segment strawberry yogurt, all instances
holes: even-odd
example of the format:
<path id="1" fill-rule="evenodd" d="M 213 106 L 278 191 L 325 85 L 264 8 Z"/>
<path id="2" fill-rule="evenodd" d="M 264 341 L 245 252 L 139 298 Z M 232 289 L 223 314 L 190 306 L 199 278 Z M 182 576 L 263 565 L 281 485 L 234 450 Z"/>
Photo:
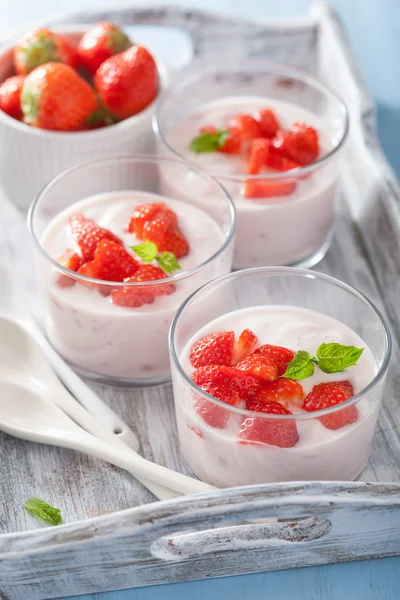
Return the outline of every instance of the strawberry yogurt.
<path id="1" fill-rule="evenodd" d="M 174 374 L 174 387 L 177 421 L 182 452 L 188 464 L 195 475 L 205 482 L 221 487 L 296 480 L 353 480 L 359 475 L 368 460 L 372 438 L 378 414 L 380 394 L 373 389 L 356 404 L 357 418 L 353 423 L 334 430 L 326 428 L 314 415 L 292 407 L 299 440 L 291 447 L 284 448 L 260 443 L 238 444 L 237 434 L 242 421 L 253 413 L 233 409 L 225 428 L 210 427 L 194 410 L 194 391 Z M 342 372 L 327 374 L 316 368 L 313 376 L 300 381 L 306 395 L 317 383 L 349 380 L 356 394 L 362 391 L 372 380 L 377 372 L 377 366 L 371 351 L 357 334 L 345 324 L 324 314 L 299 307 L 270 305 L 245 308 L 231 312 L 217 318 L 202 328 L 188 341 L 179 358 L 183 369 L 190 376 L 194 371 L 189 358 L 193 343 L 209 333 L 233 329 L 236 335 L 248 327 L 258 336 L 258 345 L 269 344 L 287 347 L 294 351 L 305 350 L 314 355 L 317 347 L 322 343 L 336 342 L 348 346 L 355 346 L 364 349 L 358 364 Z"/>
<path id="2" fill-rule="evenodd" d="M 174 282 L 175 290 L 172 294 L 155 298 L 154 302 L 135 308 L 112 304 L 110 295 L 103 295 L 96 289 L 90 288 L 78 281 L 71 287 L 60 287 L 57 283 L 58 274 L 55 269 L 39 269 L 39 286 L 42 292 L 45 312 L 45 328 L 49 339 L 58 352 L 77 369 L 100 380 L 110 378 L 115 382 L 145 383 L 165 380 L 169 375 L 167 335 L 170 322 L 179 305 L 194 290 L 215 277 L 230 270 L 230 259 L 227 255 L 211 260 L 196 272 L 185 277 L 185 273 L 203 264 L 219 251 L 226 237 L 217 222 L 203 210 L 189 204 L 174 199 L 143 191 L 119 191 L 89 197 L 71 205 L 51 220 L 41 237 L 40 243 L 45 252 L 56 260 L 67 247 L 80 252 L 69 226 L 69 218 L 74 214 L 81 214 L 113 232 L 121 238 L 127 251 L 132 245 L 143 243 L 131 233 L 126 233 L 126 226 L 134 207 L 138 204 L 163 202 L 177 214 L 181 229 L 190 243 L 190 253 L 179 260 L 182 270 L 177 272 L 178 280 Z"/>
<path id="3" fill-rule="evenodd" d="M 303 175 L 288 177 L 288 171 L 282 174 L 267 168 L 266 173 L 276 175 L 270 183 L 296 182 L 295 190 L 289 195 L 265 198 L 249 199 L 244 196 L 244 187 L 248 171 L 248 163 L 244 156 L 214 152 L 195 153 L 189 149 L 190 143 L 204 125 L 213 124 L 223 129 L 232 117 L 240 113 L 255 115 L 259 109 L 271 108 L 277 116 L 282 127 L 287 129 L 295 122 L 304 122 L 314 127 L 319 134 L 320 159 L 339 145 L 340 139 L 336 123 L 331 124 L 312 112 L 294 104 L 270 98 L 244 97 L 225 98 L 207 103 L 161 132 L 158 124 L 159 150 L 165 150 L 164 143 L 174 152 L 195 164 L 217 178 L 224 186 L 234 201 L 237 212 L 237 227 L 234 257 L 234 269 L 271 265 L 284 265 L 315 264 L 325 253 L 329 245 L 334 225 L 335 203 L 338 190 L 338 174 L 336 161 L 329 160 L 322 165 L 310 166 Z M 178 180 L 169 176 L 168 169 L 162 168 L 164 194 L 184 198 L 190 196 L 192 188 L 190 174 Z M 213 202 L 211 191 L 205 183 L 201 193 L 209 202 Z"/>

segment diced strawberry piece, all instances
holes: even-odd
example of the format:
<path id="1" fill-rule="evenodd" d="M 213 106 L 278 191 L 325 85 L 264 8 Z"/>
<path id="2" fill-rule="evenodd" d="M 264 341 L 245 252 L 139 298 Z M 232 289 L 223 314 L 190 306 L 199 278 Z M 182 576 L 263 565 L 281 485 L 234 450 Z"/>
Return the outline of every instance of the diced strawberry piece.
<path id="1" fill-rule="evenodd" d="M 100 279 L 99 274 L 99 265 L 94 260 L 89 262 L 85 263 L 79 268 L 78 273 L 92 279 Z M 111 292 L 110 286 L 96 284 L 91 282 L 81 282 L 86 286 L 90 288 L 95 289 L 104 296 L 108 296 Z"/>
<path id="2" fill-rule="evenodd" d="M 254 350 L 254 354 L 260 354 L 273 360 L 277 367 L 278 371 L 278 377 L 282 376 L 285 372 L 289 363 L 293 360 L 296 353 L 291 350 L 283 347 L 266 344 Z"/>
<path id="3" fill-rule="evenodd" d="M 270 153 L 269 151 L 266 161 L 266 165 L 281 172 L 290 170 L 301 167 L 300 165 L 286 157 L 276 152 L 275 153 L 272 147 Z"/>
<path id="4" fill-rule="evenodd" d="M 291 130 L 296 133 L 301 134 L 305 142 L 309 147 L 314 149 L 314 151 L 318 156 L 319 152 L 319 138 L 318 133 L 316 129 L 302 122 L 295 122 L 292 127 Z"/>
<path id="5" fill-rule="evenodd" d="M 112 291 L 112 303 L 118 305 L 128 307 L 139 307 L 153 302 L 156 296 L 169 295 L 175 291 L 175 287 L 172 283 L 158 284 L 147 286 L 128 286 Z M 132 276 L 125 279 L 125 283 L 136 282 L 144 282 L 159 281 L 168 277 L 160 268 L 150 264 L 140 264 L 139 268 Z"/>
<path id="6" fill-rule="evenodd" d="M 275 114 L 273 110 L 267 108 L 259 111 L 256 117 L 260 125 L 262 135 L 268 138 L 273 138 L 277 132 L 280 127 L 280 125 Z"/>
<path id="7" fill-rule="evenodd" d="M 161 203 L 151 203 L 149 204 L 139 205 L 135 207 L 127 227 L 127 231 L 136 235 L 139 240 L 143 239 L 143 228 L 146 222 L 155 218 L 160 211 L 167 208 L 165 204 Z"/>
<path id="8" fill-rule="evenodd" d="M 231 415 L 231 411 L 217 405 L 210 401 L 198 396 L 194 404 L 194 410 L 209 426 L 221 429 L 225 428 Z M 226 388 L 222 385 L 219 387 L 205 382 L 202 387 L 203 390 L 222 401 L 232 406 L 237 406 L 240 401 L 239 394 L 234 390 L 228 387 Z"/>
<path id="9" fill-rule="evenodd" d="M 98 244 L 95 252 L 94 261 L 97 272 L 97 277 L 105 281 L 121 282 L 128 277 L 130 277 L 139 269 L 139 264 L 123 247 L 111 240 L 103 239 Z"/>
<path id="10" fill-rule="evenodd" d="M 225 365 L 229 366 L 231 362 L 235 336 L 233 331 L 222 331 L 208 335 L 195 342 L 192 346 L 190 354 L 190 361 L 193 367 L 197 368 L 206 366 L 217 365 Z"/>
<path id="11" fill-rule="evenodd" d="M 265 166 L 269 152 L 270 144 L 269 140 L 264 138 L 257 138 L 251 141 L 250 152 L 248 162 L 248 173 L 252 175 L 259 174 Z"/>
<path id="12" fill-rule="evenodd" d="M 259 122 L 254 118 L 250 115 L 246 114 L 238 114 L 229 121 L 227 129 L 238 132 L 243 142 L 244 141 L 248 141 L 257 138 L 262 137 L 262 130 Z"/>
<path id="13" fill-rule="evenodd" d="M 232 364 L 234 365 L 242 360 L 252 353 L 257 344 L 258 340 L 257 336 L 249 329 L 244 329 L 241 333 L 235 345 L 232 357 Z"/>
<path id="14" fill-rule="evenodd" d="M 303 404 L 303 409 L 308 412 L 319 411 L 342 403 L 351 398 L 354 394 L 352 384 L 348 381 L 342 381 L 338 382 L 326 382 L 315 385 L 312 390 L 306 397 Z M 319 418 L 321 422 L 326 428 L 334 430 L 338 429 L 346 425 L 354 423 L 358 417 L 357 407 L 353 405 Z"/>
<path id="15" fill-rule="evenodd" d="M 72 271 L 77 272 L 83 263 L 82 258 L 75 252 L 71 249 L 67 249 L 57 260 L 61 265 Z M 75 279 L 66 275 L 62 274 L 57 278 L 57 284 L 61 287 L 72 287 L 75 283 Z"/>
<path id="16" fill-rule="evenodd" d="M 95 222 L 79 214 L 75 214 L 70 219 L 69 224 L 70 222 L 71 231 L 80 248 L 84 262 L 88 262 L 93 260 L 95 251 L 99 242 L 104 239 L 110 240 L 122 246 L 122 241 L 109 230 L 98 226 Z"/>
<path id="17" fill-rule="evenodd" d="M 296 123 L 291 130 L 287 131 L 279 130 L 276 135 L 272 140 L 272 147 L 276 150 L 296 163 L 303 166 L 312 163 L 317 159 L 319 152 L 318 134 L 315 129 L 304 124 Z"/>
<path id="18" fill-rule="evenodd" d="M 240 370 L 246 371 L 250 373 L 264 381 L 273 381 L 278 378 L 277 365 L 269 358 L 260 354 L 251 354 L 236 364 L 235 367 Z"/>
<path id="19" fill-rule="evenodd" d="M 244 194 L 247 199 L 263 199 L 275 197 L 287 196 L 293 193 L 296 188 L 296 182 L 292 181 L 282 181 L 252 180 L 250 179 L 246 181 Z"/>
<path id="20" fill-rule="evenodd" d="M 305 395 L 302 385 L 296 381 L 284 378 L 269 383 L 265 383 L 254 399 L 260 402 L 276 402 L 283 405 L 285 408 L 289 408 L 291 404 L 301 408 Z"/>
<path id="21" fill-rule="evenodd" d="M 222 365 L 213 365 L 211 366 L 201 367 L 195 370 L 192 375 L 192 379 L 197 385 L 203 389 L 205 384 L 207 384 L 207 392 L 215 397 L 214 390 L 221 391 L 232 390 L 236 391 L 241 399 L 245 400 L 255 394 L 260 389 L 261 385 L 260 379 L 245 371 L 241 371 L 235 368 Z M 221 396 L 219 399 L 223 399 Z"/>
<path id="22" fill-rule="evenodd" d="M 209 133 L 214 135 L 218 133 L 218 128 L 214 126 L 210 125 L 205 125 L 207 126 L 202 126 L 199 131 L 201 133 L 199 134 Z"/>
<path id="23" fill-rule="evenodd" d="M 143 238 L 154 243 L 160 249 L 163 245 L 167 231 L 177 227 L 177 217 L 174 211 L 173 211 L 168 208 L 163 208 L 154 218 L 146 221 L 143 227 Z"/>
<path id="24" fill-rule="evenodd" d="M 295 446 L 299 439 L 297 428 L 294 420 L 285 420 L 269 419 L 265 417 L 246 418 L 241 425 L 238 434 L 238 441 L 241 443 L 261 443 L 286 448 Z M 265 402 L 251 399 L 246 404 L 246 409 L 273 415 L 291 415 L 292 413 L 280 404 L 275 402 Z"/>
<path id="25" fill-rule="evenodd" d="M 241 135 L 237 131 L 232 130 L 229 135 L 226 139 L 222 147 L 217 150 L 222 153 L 229 154 L 237 154 L 240 152 L 242 139 Z"/>
<path id="26" fill-rule="evenodd" d="M 158 247 L 159 252 L 167 251 L 172 252 L 177 259 L 181 258 L 185 256 L 189 253 L 190 248 L 188 243 L 185 237 L 181 231 L 178 226 L 174 226 L 166 231 L 163 241 Z"/>

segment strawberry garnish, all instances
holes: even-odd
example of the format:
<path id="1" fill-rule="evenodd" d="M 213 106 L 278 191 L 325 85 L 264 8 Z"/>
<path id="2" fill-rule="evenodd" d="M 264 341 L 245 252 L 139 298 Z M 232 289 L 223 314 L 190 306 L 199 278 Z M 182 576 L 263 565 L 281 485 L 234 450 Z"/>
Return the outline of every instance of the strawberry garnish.
<path id="1" fill-rule="evenodd" d="M 259 354 L 263 356 L 267 357 L 273 360 L 277 367 L 278 371 L 278 377 L 282 376 L 286 372 L 287 366 L 293 359 L 296 354 L 291 350 L 283 347 L 266 344 L 254 350 L 254 354 Z"/>
<path id="2" fill-rule="evenodd" d="M 279 128 L 280 130 L 280 125 L 275 114 L 272 110 L 267 108 L 259 111 L 256 117 L 262 131 L 262 135 L 268 138 L 273 138 L 276 134 Z"/>
<path id="3" fill-rule="evenodd" d="M 231 415 L 231 411 L 217 405 L 210 401 L 198 396 L 195 401 L 194 406 L 195 412 L 210 426 L 215 428 L 224 429 Z M 205 383 L 202 387 L 203 390 L 222 401 L 232 406 L 237 406 L 240 401 L 239 394 L 228 386 L 226 388 L 224 385 L 216 386 L 212 384 Z"/>
<path id="4" fill-rule="evenodd" d="M 307 165 L 313 162 L 317 159 L 319 152 L 318 134 L 315 129 L 304 124 L 296 123 L 291 130 L 287 131 L 279 130 L 276 135 L 272 140 L 272 147 L 277 151 L 299 165 Z"/>
<path id="5" fill-rule="evenodd" d="M 244 194 L 246 198 L 253 199 L 263 199 L 275 197 L 286 196 L 292 194 L 296 188 L 296 182 L 292 181 L 274 181 L 260 180 L 260 181 L 248 179 L 246 182 Z"/>
<path id="6" fill-rule="evenodd" d="M 253 354 L 248 356 L 236 364 L 234 368 L 245 371 L 250 373 L 264 381 L 274 381 L 278 375 L 276 364 L 269 358 L 260 354 Z"/>
<path id="7" fill-rule="evenodd" d="M 17 120 L 21 120 L 23 116 L 21 105 L 21 93 L 25 77 L 21 75 L 10 77 L 1 83 L 0 88 L 0 110 Z"/>
<path id="8" fill-rule="evenodd" d="M 139 239 L 143 239 L 143 229 L 146 222 L 151 220 L 156 217 L 159 212 L 163 209 L 167 208 L 165 204 L 161 203 L 153 203 L 149 204 L 140 205 L 136 206 L 133 212 L 127 227 L 127 231 L 130 233 L 134 233 Z"/>
<path id="9" fill-rule="evenodd" d="M 76 240 L 80 248 L 84 262 L 92 261 L 94 258 L 95 251 L 99 242 L 104 239 L 113 241 L 117 244 L 122 245 L 122 241 L 109 230 L 98 226 L 95 222 L 79 214 L 71 216 L 70 221 L 69 221 L 72 233 Z"/>
<path id="10" fill-rule="evenodd" d="M 154 218 L 146 220 L 146 221 L 143 227 L 143 238 L 154 243 L 160 249 L 164 241 L 167 232 L 171 229 L 177 227 L 177 217 L 174 212 L 166 207 L 159 211 Z"/>
<path id="11" fill-rule="evenodd" d="M 192 375 L 192 380 L 200 387 L 204 390 L 207 383 L 207 392 L 215 397 L 213 390 L 233 390 L 237 392 L 240 399 L 245 400 L 255 394 L 261 388 L 261 383 L 259 378 L 246 371 L 242 371 L 235 368 L 223 365 L 210 365 L 212 366 L 201 367 L 195 370 Z M 218 398 L 223 400 L 223 397 Z"/>
<path id="12" fill-rule="evenodd" d="M 207 125 L 200 128 L 200 134 L 192 139 L 190 145 L 190 150 L 196 153 L 204 153 L 216 151 L 229 154 L 235 154 L 240 152 L 242 139 L 239 133 L 235 130 L 229 128 L 225 129 L 219 129 L 216 127 L 211 125 Z"/>
<path id="13" fill-rule="evenodd" d="M 303 404 L 303 409 L 308 412 L 319 411 L 342 403 L 354 396 L 352 384 L 348 381 L 341 381 L 339 382 L 328 382 L 315 385 L 310 393 L 306 397 Z M 337 411 L 323 417 L 318 418 L 326 428 L 334 430 L 338 429 L 346 425 L 354 423 L 358 419 L 358 414 L 356 406 L 350 406 Z"/>
<path id="14" fill-rule="evenodd" d="M 293 447 L 298 442 L 299 438 L 295 422 L 290 420 L 281 420 L 256 417 L 252 418 L 246 418 L 241 425 L 238 434 L 238 439 L 240 443 L 261 443 L 286 448 Z M 265 402 L 255 399 L 251 399 L 246 404 L 246 409 L 263 413 L 277 415 L 289 415 L 293 413 L 286 409 L 280 404 L 275 402 Z"/>
<path id="15" fill-rule="evenodd" d="M 244 329 L 246 330 L 242 331 L 235 345 L 232 357 L 232 364 L 234 365 L 242 360 L 252 353 L 257 344 L 258 340 L 257 336 L 249 329 Z"/>
<path id="16" fill-rule="evenodd" d="M 185 237 L 178 226 L 168 229 L 164 237 L 163 241 L 159 247 L 160 252 L 168 251 L 173 253 L 177 259 L 181 258 L 185 256 L 189 253 L 189 245 Z"/>
<path id="17" fill-rule="evenodd" d="M 255 138 L 251 143 L 249 158 L 248 163 L 248 173 L 252 175 L 258 174 L 262 171 L 266 164 L 267 158 L 269 153 L 270 143 L 269 139 L 261 138 Z"/>
<path id="18" fill-rule="evenodd" d="M 266 161 L 266 165 L 274 169 L 282 172 L 294 169 L 300 167 L 300 165 L 285 156 L 273 151 L 274 149 L 270 147 L 270 151 L 267 156 Z"/>
<path id="19" fill-rule="evenodd" d="M 156 296 L 169 295 L 175 291 L 175 286 L 170 283 L 162 283 L 148 286 L 139 286 L 123 287 L 112 292 L 112 300 L 113 304 L 129 307 L 139 307 L 153 302 Z M 133 275 L 125 279 L 125 283 L 138 282 L 146 282 L 159 281 L 168 277 L 160 268 L 150 264 L 141 264 Z"/>
<path id="20" fill-rule="evenodd" d="M 228 134 L 221 148 L 218 148 L 217 151 L 227 154 L 236 154 L 240 152 L 241 148 L 241 143 L 242 139 L 240 134 L 233 130 L 227 130 Z"/>
<path id="21" fill-rule="evenodd" d="M 246 114 L 239 114 L 230 119 L 228 126 L 230 131 L 234 131 L 238 133 L 243 141 L 248 141 L 257 138 L 262 137 L 262 130 L 259 122 L 255 118 L 250 115 Z"/>
<path id="22" fill-rule="evenodd" d="M 234 331 L 223 331 L 208 335 L 195 342 L 192 346 L 190 354 L 190 361 L 193 367 L 197 368 L 206 366 L 217 365 L 230 365 L 234 343 Z"/>
<path id="23" fill-rule="evenodd" d="M 302 404 L 305 396 L 303 388 L 299 382 L 288 379 L 278 379 L 269 383 L 265 383 L 261 389 L 260 389 L 255 398 L 259 402 L 276 402 L 282 405 L 286 408 L 288 408 L 290 404 L 300 407 Z"/>
<path id="24" fill-rule="evenodd" d="M 72 271 L 77 272 L 83 263 L 82 258 L 75 252 L 71 249 L 67 249 L 57 260 L 57 262 L 68 269 Z M 69 287 L 75 284 L 75 279 L 66 275 L 62 274 L 57 278 L 57 284 L 61 287 Z"/>

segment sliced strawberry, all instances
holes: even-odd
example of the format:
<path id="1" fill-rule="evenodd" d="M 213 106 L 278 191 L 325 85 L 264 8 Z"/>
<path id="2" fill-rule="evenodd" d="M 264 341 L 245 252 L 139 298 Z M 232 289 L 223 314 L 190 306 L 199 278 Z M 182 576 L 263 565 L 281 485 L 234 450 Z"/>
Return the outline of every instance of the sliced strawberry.
<path id="1" fill-rule="evenodd" d="M 295 353 L 291 350 L 284 347 L 277 346 L 265 344 L 255 350 L 253 354 L 260 354 L 273 360 L 277 367 L 278 371 L 278 378 L 285 373 L 288 364 L 294 359 Z"/>
<path id="2" fill-rule="evenodd" d="M 260 379 L 245 371 L 241 371 L 233 367 L 221 365 L 213 365 L 211 366 L 201 367 L 195 370 L 192 375 L 192 379 L 197 385 L 203 389 L 206 383 L 208 393 L 216 397 L 213 390 L 235 390 L 239 395 L 240 399 L 245 400 L 252 396 L 260 389 L 261 385 Z"/>
<path id="3" fill-rule="evenodd" d="M 72 271 L 77 272 L 83 263 L 82 258 L 75 252 L 71 249 L 67 249 L 57 260 L 61 265 Z M 75 282 L 74 278 L 61 274 L 57 280 L 57 284 L 61 287 L 69 287 L 74 286 Z"/>
<path id="4" fill-rule="evenodd" d="M 215 428 L 224 429 L 231 415 L 231 411 L 217 405 L 210 401 L 198 396 L 195 401 L 194 406 L 195 412 L 210 426 Z M 237 406 L 240 401 L 239 395 L 235 390 L 228 388 L 225 389 L 224 386 L 218 387 L 211 384 L 205 383 L 202 387 L 203 390 L 224 402 L 232 406 Z"/>
<path id="5" fill-rule="evenodd" d="M 283 196 L 287 196 L 293 193 L 296 188 L 296 182 L 292 181 L 274 181 L 260 180 L 258 181 L 250 179 L 246 181 L 244 194 L 247 199 L 263 199 Z"/>
<path id="6" fill-rule="evenodd" d="M 240 136 L 243 141 L 248 141 L 257 138 L 262 137 L 262 130 L 259 122 L 255 118 L 248 114 L 238 114 L 229 121 L 228 125 L 228 129 L 232 131 L 236 131 Z"/>
<path id="7" fill-rule="evenodd" d="M 128 307 L 139 307 L 153 302 L 156 296 L 169 295 L 175 291 L 175 286 L 170 283 L 159 284 L 148 286 L 139 286 L 123 287 L 112 292 L 112 303 L 118 305 Z M 161 280 L 168 277 L 160 268 L 150 264 L 140 264 L 139 268 L 132 276 L 125 279 L 125 283 L 136 282 L 148 282 Z"/>
<path id="8" fill-rule="evenodd" d="M 251 141 L 250 152 L 248 162 L 248 173 L 252 175 L 259 174 L 265 166 L 269 152 L 270 144 L 269 140 L 264 138 L 257 138 Z"/>
<path id="9" fill-rule="evenodd" d="M 278 373 L 276 364 L 269 358 L 260 354 L 251 354 L 236 364 L 235 367 L 240 370 L 246 371 L 261 379 L 261 380 L 271 382 L 278 378 Z"/>
<path id="10" fill-rule="evenodd" d="M 352 397 L 354 394 L 352 384 L 348 381 L 342 381 L 338 382 L 327 382 L 315 385 L 310 393 L 306 397 L 303 403 L 303 409 L 308 412 L 317 411 L 341 404 Z M 358 412 L 355 405 L 337 411 L 323 417 L 318 418 L 326 428 L 334 430 L 338 429 L 346 425 L 354 423 L 358 417 Z"/>
<path id="11" fill-rule="evenodd" d="M 303 166 L 312 163 L 317 159 L 319 152 L 318 134 L 315 129 L 304 124 L 296 123 L 291 130 L 287 131 L 279 130 L 276 135 L 272 140 L 272 147 L 276 150 L 296 163 Z"/>
<path id="12" fill-rule="evenodd" d="M 302 122 L 295 122 L 292 127 L 291 130 L 296 133 L 302 135 L 304 141 L 308 146 L 314 150 L 317 157 L 320 151 L 319 144 L 319 138 L 318 133 L 316 129 Z"/>
<path id="13" fill-rule="evenodd" d="M 265 383 L 254 399 L 260 402 L 276 402 L 282 405 L 287 409 L 291 404 L 301 408 L 305 395 L 302 385 L 299 382 L 284 378 L 286 379 L 278 379 L 275 381 L 269 383 Z"/>
<path id="14" fill-rule="evenodd" d="M 75 214 L 70 219 L 69 224 L 70 222 L 71 231 L 77 242 L 80 248 L 84 262 L 88 262 L 93 260 L 95 251 L 99 242 L 104 239 L 110 240 L 122 246 L 122 241 L 109 230 L 98 226 L 95 222 L 87 218 L 80 214 Z"/>
<path id="15" fill-rule="evenodd" d="M 165 239 L 166 233 L 177 226 L 177 217 L 175 212 L 166 207 L 159 211 L 155 217 L 146 221 L 143 227 L 143 238 L 156 244 L 159 249 L 162 247 Z"/>
<path id="16" fill-rule="evenodd" d="M 173 226 L 166 231 L 163 242 L 157 247 L 160 252 L 167 251 L 172 252 L 178 259 L 183 257 L 188 254 L 190 249 L 189 244 L 178 226 Z"/>
<path id="17" fill-rule="evenodd" d="M 276 134 L 280 126 L 279 122 L 273 110 L 268 108 L 260 110 L 256 116 L 258 122 L 259 122 L 262 133 L 262 135 L 268 138 L 273 138 Z"/>
<path id="18" fill-rule="evenodd" d="M 99 265 L 94 260 L 89 262 L 85 263 L 79 268 L 78 273 L 92 279 L 100 279 L 99 274 Z M 90 288 L 95 289 L 104 296 L 108 296 L 111 292 L 111 288 L 109 286 L 96 284 L 91 282 L 81 282 L 86 286 Z"/>
<path id="19" fill-rule="evenodd" d="M 240 443 L 261 443 L 286 448 L 295 446 L 299 439 L 297 428 L 294 420 L 285 420 L 269 419 L 266 417 L 252 418 L 248 417 L 241 424 L 238 434 L 238 439 Z M 275 402 L 266 402 L 255 400 L 249 400 L 246 404 L 246 409 L 258 412 L 276 415 L 291 415 L 292 413 L 280 404 Z"/>
<path id="20" fill-rule="evenodd" d="M 161 203 L 150 203 L 136 206 L 131 216 L 127 227 L 127 231 L 136 235 L 139 240 L 143 239 L 143 228 L 146 222 L 155 218 L 160 211 L 167 208 L 165 204 Z"/>
<path id="21" fill-rule="evenodd" d="M 222 147 L 217 150 L 222 153 L 229 154 L 237 154 L 240 152 L 242 139 L 241 135 L 237 132 L 233 130 L 232 131 L 228 130 L 230 131 L 229 135 L 226 139 Z"/>
<path id="22" fill-rule="evenodd" d="M 300 165 L 286 157 L 276 152 L 275 153 L 272 147 L 270 153 L 269 151 L 266 161 L 266 165 L 278 171 L 282 172 L 294 169 L 300 167 Z"/>
<path id="23" fill-rule="evenodd" d="M 105 281 L 121 282 L 125 279 L 132 276 L 139 268 L 139 263 L 121 246 L 117 243 L 111 240 L 103 239 L 98 244 L 95 252 L 94 261 L 97 272 L 97 277 Z"/>
<path id="24" fill-rule="evenodd" d="M 232 364 L 234 365 L 242 360 L 252 353 L 257 344 L 258 340 L 257 336 L 249 329 L 246 329 L 241 332 L 235 345 L 232 357 Z"/>
<path id="25" fill-rule="evenodd" d="M 225 365 L 229 366 L 231 362 L 235 336 L 233 331 L 222 331 L 208 335 L 195 342 L 192 346 L 190 354 L 190 361 L 193 367 L 197 368 L 206 366 L 217 365 Z"/>

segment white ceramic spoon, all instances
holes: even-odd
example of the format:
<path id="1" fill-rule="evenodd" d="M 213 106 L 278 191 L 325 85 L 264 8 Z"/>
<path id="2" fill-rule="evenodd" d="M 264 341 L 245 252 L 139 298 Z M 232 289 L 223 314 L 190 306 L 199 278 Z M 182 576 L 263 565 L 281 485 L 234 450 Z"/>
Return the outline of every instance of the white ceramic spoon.
<path id="1" fill-rule="evenodd" d="M 84 452 L 111 463 L 130 472 L 136 477 L 148 479 L 182 494 L 190 494 L 208 491 L 216 491 L 215 487 L 166 468 L 145 459 L 138 454 L 124 451 L 93 436 L 85 431 L 67 416 L 53 401 L 50 394 L 44 390 L 40 392 L 13 382 L 0 381 L 0 430 L 10 435 L 35 442 L 68 448 Z"/>
<path id="2" fill-rule="evenodd" d="M 98 397 L 64 361 L 51 346 L 43 334 L 33 321 L 24 302 L 24 294 L 19 290 L 16 279 L 11 270 L 5 262 L 0 261 L 0 314 L 23 322 L 31 331 L 59 378 L 79 401 L 113 436 L 126 444 L 135 451 L 139 451 L 139 441 L 127 424 Z"/>
<path id="3" fill-rule="evenodd" d="M 61 383 L 50 366 L 44 354 L 30 331 L 23 326 L 23 324 L 5 317 L 0 317 L 0 380 L 21 383 L 46 394 L 67 414 L 76 422 L 93 435 L 106 442 L 115 445 L 123 451 L 132 452 L 115 434 L 101 424 L 77 402 Z M 174 491 L 160 486 L 150 481 L 139 479 L 144 486 L 160 499 L 168 499 L 178 496 Z"/>

